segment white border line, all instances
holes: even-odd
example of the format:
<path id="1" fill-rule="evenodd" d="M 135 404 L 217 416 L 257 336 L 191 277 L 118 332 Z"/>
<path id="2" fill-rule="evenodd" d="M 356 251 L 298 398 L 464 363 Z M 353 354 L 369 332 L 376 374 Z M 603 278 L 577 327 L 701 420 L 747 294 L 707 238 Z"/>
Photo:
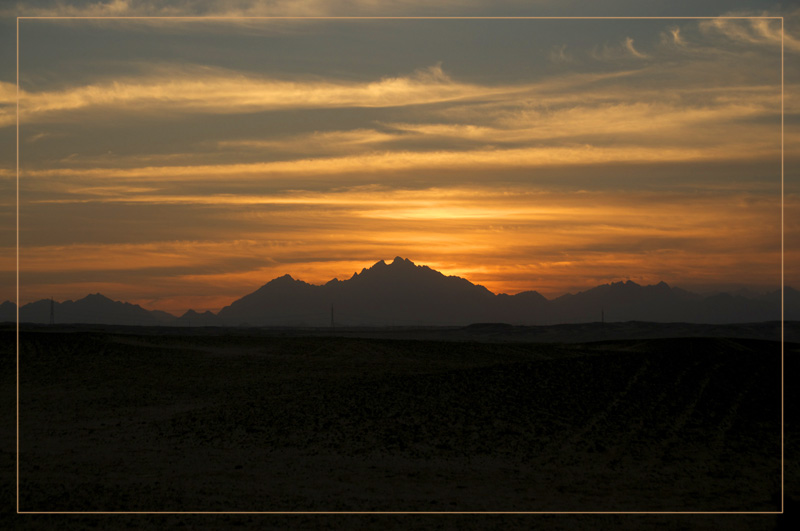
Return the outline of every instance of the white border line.
<path id="1" fill-rule="evenodd" d="M 784 16 L 709 16 L 649 17 L 645 16 L 625 17 L 449 17 L 442 16 L 404 17 L 369 16 L 361 17 L 320 17 L 260 16 L 256 17 L 236 16 L 231 17 L 197 16 L 27 16 L 17 16 L 16 21 L 16 82 L 17 86 L 16 117 L 16 245 L 16 296 L 17 300 L 16 317 L 17 366 L 16 377 L 16 402 L 17 424 L 16 459 L 16 514 L 235 514 L 239 515 L 248 514 L 703 514 L 707 515 L 728 514 L 784 514 L 785 483 L 784 456 L 784 235 Z M 780 20 L 781 24 L 781 504 L 780 511 L 585 511 L 469 511 L 465 512 L 437 511 L 226 511 L 20 511 L 19 466 L 19 324 L 20 299 L 19 294 L 19 150 L 20 145 L 19 136 L 20 123 L 19 114 L 19 20 L 62 20 L 165 20 L 382 20 L 715 20 L 719 19 L 742 20 L 762 19 L 767 20 Z"/>

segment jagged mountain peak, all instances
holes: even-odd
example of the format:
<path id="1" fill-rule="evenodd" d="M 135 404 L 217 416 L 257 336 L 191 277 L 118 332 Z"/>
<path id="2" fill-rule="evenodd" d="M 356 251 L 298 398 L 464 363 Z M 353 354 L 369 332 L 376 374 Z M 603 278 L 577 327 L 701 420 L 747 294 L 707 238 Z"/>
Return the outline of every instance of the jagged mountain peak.
<path id="1" fill-rule="evenodd" d="M 196 311 L 192 309 L 189 309 L 181 316 L 175 320 L 175 324 L 182 326 L 187 326 L 191 327 L 198 326 L 221 326 L 224 324 L 217 315 L 209 311 L 208 310 L 202 313 Z"/>
<path id="2" fill-rule="evenodd" d="M 256 292 L 267 291 L 275 289 L 289 289 L 295 286 L 303 285 L 305 286 L 309 286 L 309 284 L 301 280 L 293 278 L 290 274 L 285 274 L 271 280 L 259 288 Z"/>
<path id="3" fill-rule="evenodd" d="M 609 285 L 613 288 L 636 288 L 641 286 L 635 282 L 630 280 L 611 282 Z"/>
<path id="4" fill-rule="evenodd" d="M 391 275 L 415 272 L 428 272 L 435 271 L 426 266 L 419 266 L 410 260 L 397 256 L 389 264 L 384 260 L 380 260 L 368 268 L 362 268 L 361 272 L 356 272 L 351 279 L 373 278 L 377 276 Z"/>
<path id="5" fill-rule="evenodd" d="M 376 269 L 380 269 L 398 267 L 419 267 L 413 262 L 409 259 L 404 258 L 397 255 L 391 262 L 387 264 L 386 260 L 380 260 L 374 264 L 369 268 L 363 268 L 361 272 Z"/>
<path id="6" fill-rule="evenodd" d="M 105 296 L 98 292 L 98 293 L 86 295 L 85 297 L 75 302 L 116 302 L 111 299 Z"/>
<path id="7" fill-rule="evenodd" d="M 412 266 L 416 267 L 416 265 L 409 259 L 405 259 L 399 256 L 396 256 L 393 260 L 391 265 L 394 266 Z"/>

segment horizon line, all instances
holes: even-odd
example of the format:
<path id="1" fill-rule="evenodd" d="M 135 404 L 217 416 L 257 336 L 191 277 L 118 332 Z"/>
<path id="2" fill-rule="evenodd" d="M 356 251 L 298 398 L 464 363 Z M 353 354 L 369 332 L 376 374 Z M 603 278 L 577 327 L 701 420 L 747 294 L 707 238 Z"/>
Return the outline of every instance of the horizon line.
<path id="1" fill-rule="evenodd" d="M 456 278 L 465 280 L 475 287 L 483 288 L 496 297 L 501 296 L 511 297 L 525 293 L 536 293 L 549 302 L 567 295 L 577 295 L 600 287 L 618 284 L 633 284 L 640 287 L 654 287 L 664 283 L 670 290 L 678 289 L 694 295 L 705 297 L 723 294 L 733 295 L 739 291 L 751 291 L 755 295 L 766 295 L 776 291 L 780 293 L 782 299 L 786 288 L 795 289 L 780 282 L 778 286 L 762 287 L 742 284 L 724 285 L 729 287 L 717 288 L 708 288 L 695 291 L 697 287 L 688 289 L 662 280 L 648 284 L 639 283 L 629 278 L 614 280 L 570 291 L 566 291 L 557 295 L 546 296 L 536 289 L 528 289 L 513 293 L 495 293 L 481 284 L 474 283 L 468 278 L 457 275 L 449 275 L 427 265 L 417 263 L 407 258 L 398 255 L 390 262 L 384 259 L 380 259 L 368 267 L 363 267 L 360 272 L 356 271 L 348 278 L 341 280 L 337 277 L 332 278 L 319 284 L 315 284 L 295 277 L 288 273 L 273 277 L 264 283 L 254 287 L 253 290 L 233 299 L 229 305 L 251 294 L 276 280 L 287 277 L 295 282 L 299 282 L 316 287 L 323 287 L 333 282 L 346 282 L 357 277 L 381 263 L 388 267 L 397 261 L 406 262 L 416 268 L 425 268 L 440 274 L 445 278 Z M 78 298 L 67 298 L 55 302 L 59 304 L 78 301 L 93 295 L 99 295 L 115 302 L 136 305 L 148 311 L 160 311 L 174 315 L 171 311 L 155 308 L 147 309 L 139 303 L 133 303 L 126 300 L 111 298 L 100 291 L 88 293 Z M 54 297 L 30 300 L 23 304 L 7 299 L 0 304 L 14 303 L 18 311 L 23 306 L 43 301 L 51 301 Z M 190 311 L 201 313 L 209 311 L 216 314 L 225 306 L 216 309 L 204 308 L 197 310 L 190 307 L 175 316 L 178 317 Z"/>

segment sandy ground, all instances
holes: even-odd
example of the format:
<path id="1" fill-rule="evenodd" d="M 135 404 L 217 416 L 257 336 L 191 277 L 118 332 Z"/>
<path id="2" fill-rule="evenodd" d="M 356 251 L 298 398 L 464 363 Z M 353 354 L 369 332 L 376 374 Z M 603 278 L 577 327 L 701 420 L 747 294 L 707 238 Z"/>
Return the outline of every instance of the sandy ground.
<path id="1" fill-rule="evenodd" d="M 20 510 L 31 511 L 777 511 L 781 486 L 780 343 L 753 339 L 697 338 L 559 344 L 499 343 L 249 334 L 135 334 L 128 330 L 23 330 L 20 355 Z M 182 528 L 244 526 L 284 528 L 524 528 L 544 524 L 549 528 L 717 528 L 736 529 L 771 529 L 780 523 L 775 515 L 371 515 L 292 515 L 15 515 L 11 523 L 18 528 Z M 14 432 L 4 432 L 2 461 L 9 512 L 14 511 Z M 13 418 L 15 396 L 13 334 L 3 355 L 3 403 Z M 787 445 L 787 491 L 796 492 L 796 436 Z M 796 364 L 797 345 L 787 345 L 787 359 Z"/>

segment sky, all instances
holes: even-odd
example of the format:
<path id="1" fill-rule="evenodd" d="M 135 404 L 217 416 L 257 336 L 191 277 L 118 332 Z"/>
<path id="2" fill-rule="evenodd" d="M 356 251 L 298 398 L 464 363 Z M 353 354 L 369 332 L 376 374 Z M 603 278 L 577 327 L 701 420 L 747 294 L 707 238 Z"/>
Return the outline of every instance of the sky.
<path id="1" fill-rule="evenodd" d="M 796 63 L 800 50 L 800 10 L 759 2 L 615 2 L 610 3 L 457 1 L 430 6 L 422 2 L 174 2 L 116 1 L 24 2 L 2 13 L 4 44 L 16 37 L 15 17 L 99 16 L 105 19 L 20 19 L 19 24 L 19 301 L 78 299 L 91 292 L 179 314 L 189 309 L 215 311 L 284 273 L 314 284 L 346 278 L 377 261 L 401 256 L 502 293 L 536 290 L 550 298 L 622 279 L 706 291 L 744 287 L 758 291 L 778 288 L 781 282 L 781 20 L 762 17 L 785 17 L 785 192 L 786 284 L 800 287 L 800 278 L 790 265 L 798 257 L 798 168 Z M 0 97 L 2 212 L 1 300 L 16 300 L 16 46 L 3 47 Z M 746 19 L 327 19 L 217 19 L 232 16 L 454 16 L 742 16 Z M 132 20 L 117 16 L 205 17 Z"/>

